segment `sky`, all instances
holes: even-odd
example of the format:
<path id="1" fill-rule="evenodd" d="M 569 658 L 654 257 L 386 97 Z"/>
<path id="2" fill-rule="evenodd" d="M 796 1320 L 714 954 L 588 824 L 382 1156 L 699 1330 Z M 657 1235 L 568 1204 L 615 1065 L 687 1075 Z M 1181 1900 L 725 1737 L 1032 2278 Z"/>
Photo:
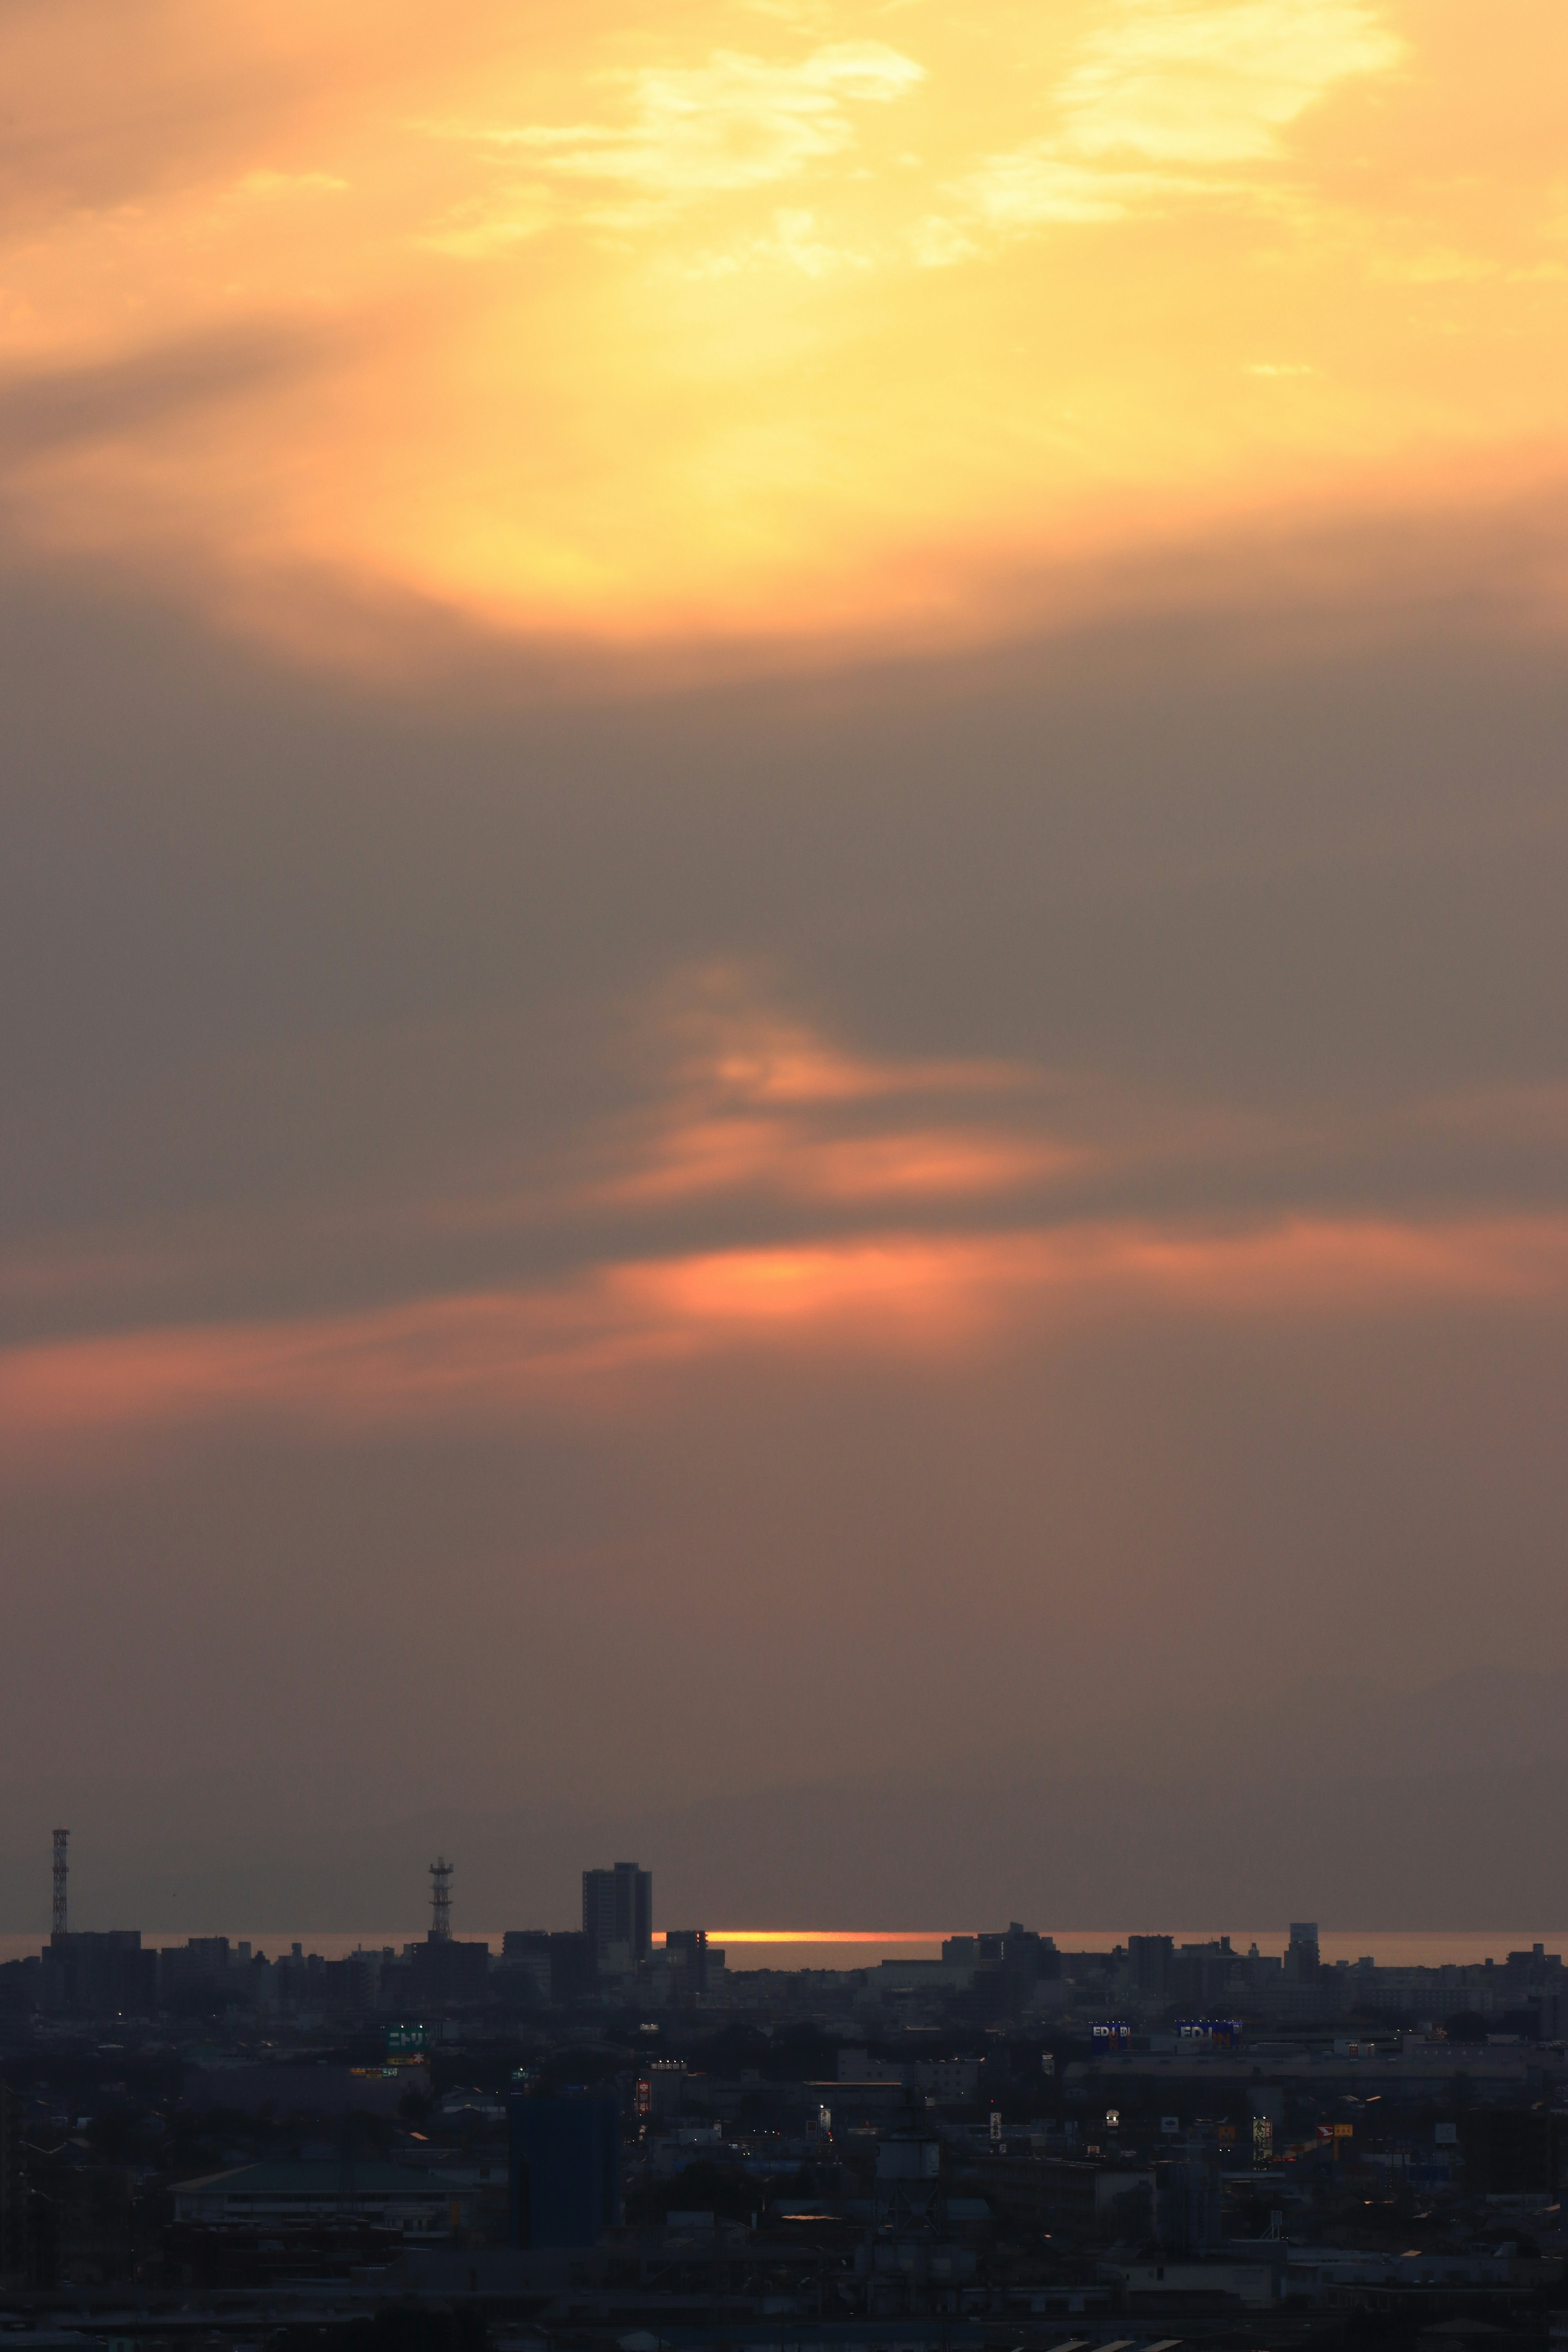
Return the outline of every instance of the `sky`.
<path id="1" fill-rule="evenodd" d="M 624 1832 L 713 1915 L 773 1926 L 764 1843 L 795 1819 L 789 1924 L 898 1927 L 1042 1903 L 1038 1809 L 1070 1780 L 1082 1853 L 1142 1787 L 1232 1774 L 1438 1776 L 1393 1809 L 1415 1853 L 1435 1790 L 1552 1756 L 1568 1641 L 1565 622 L 1568 618 L 1568 20 L 1544 0 L 1482 16 L 1458 0 L 0 0 L 0 1514 L 6 1927 L 46 1918 L 47 1828 L 69 1814 L 86 1904 L 198 1905 L 343 1928 L 417 1910 L 342 1856 L 484 1845 L 487 1912 L 570 1916 L 572 1841 Z M 1279 1916 L 1378 1901 L 1378 1854 L 1338 1879 L 1288 1806 Z M 1388 1896 L 1387 1927 L 1433 1925 L 1438 1848 Z M 1487 1877 L 1481 1831 L 1455 1906 L 1542 1908 Z M 1139 1885 L 1083 1881 L 1082 1901 L 1137 1916 Z M 998 1826 L 992 1879 L 973 1874 L 977 1819 Z M 1206 1877 L 1193 1917 L 1247 1897 Z"/>

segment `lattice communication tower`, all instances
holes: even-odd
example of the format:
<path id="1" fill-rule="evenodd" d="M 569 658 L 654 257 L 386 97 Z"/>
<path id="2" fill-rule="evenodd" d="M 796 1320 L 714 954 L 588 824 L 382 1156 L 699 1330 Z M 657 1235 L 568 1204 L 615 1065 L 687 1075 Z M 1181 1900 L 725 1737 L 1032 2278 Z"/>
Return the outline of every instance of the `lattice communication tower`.
<path id="1" fill-rule="evenodd" d="M 64 1937 L 68 1931 L 68 1829 L 56 1829 L 53 1833 L 53 1862 L 52 1932 L 55 1937 Z"/>
<path id="2" fill-rule="evenodd" d="M 450 1895 L 449 1885 L 453 1866 L 443 1858 L 439 1858 L 430 1865 L 432 1919 L 430 1936 L 433 1940 L 446 1941 L 450 1939 Z"/>

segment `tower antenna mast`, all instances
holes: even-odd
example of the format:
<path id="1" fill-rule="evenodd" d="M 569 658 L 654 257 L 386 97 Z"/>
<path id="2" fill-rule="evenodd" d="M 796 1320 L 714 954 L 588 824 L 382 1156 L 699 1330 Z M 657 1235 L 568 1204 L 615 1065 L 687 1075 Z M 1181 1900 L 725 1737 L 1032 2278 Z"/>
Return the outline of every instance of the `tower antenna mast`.
<path id="1" fill-rule="evenodd" d="M 445 1942 L 450 1940 L 450 1896 L 449 1885 L 453 1866 L 443 1858 L 439 1858 L 430 1865 L 432 1919 L 430 1936 L 432 1940 Z"/>
<path id="2" fill-rule="evenodd" d="M 57 1828 L 53 1832 L 52 1903 L 52 1935 L 56 1939 L 68 1934 L 68 1829 Z"/>

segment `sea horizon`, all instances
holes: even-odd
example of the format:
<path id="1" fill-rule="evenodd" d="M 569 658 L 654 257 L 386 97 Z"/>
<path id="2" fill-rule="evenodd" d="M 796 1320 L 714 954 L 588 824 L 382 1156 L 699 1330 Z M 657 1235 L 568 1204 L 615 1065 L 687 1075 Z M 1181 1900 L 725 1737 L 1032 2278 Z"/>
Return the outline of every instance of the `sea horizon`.
<path id="1" fill-rule="evenodd" d="M 725 1951 L 731 1972 L 766 1969 L 855 1970 L 888 1959 L 936 1958 L 948 1936 L 996 1931 L 994 1922 L 989 1929 L 954 1928 L 926 1930 L 711 1928 L 710 1943 Z M 1382 1967 L 1475 1966 L 1539 1944 L 1568 1943 L 1568 1929 L 1520 1928 L 1388 1930 L 1320 1927 L 1320 1951 L 1326 1963 L 1372 1958 Z M 245 1943 L 269 1958 L 288 1954 L 294 1942 L 327 1958 L 342 1958 L 357 1949 L 401 1952 L 405 1945 L 423 1941 L 427 1927 L 237 1929 L 216 1925 L 142 1929 L 143 1942 L 153 1947 L 183 1944 L 190 1935 L 226 1935 L 232 1946 Z M 1171 1933 L 1179 1943 L 1205 1943 L 1227 1933 L 1237 1950 L 1284 1951 L 1289 1931 L 1284 1925 L 1262 1928 L 1173 1928 L 1151 1926 L 1139 1928 L 1043 1928 L 1063 1951 L 1109 1949 L 1138 1933 Z M 48 1943 L 47 1929 L 0 1933 L 0 1961 L 30 1957 Z M 456 1940 L 483 1942 L 499 1953 L 505 1929 L 454 1927 Z M 653 1942 L 661 1946 L 665 1931 L 658 1930 Z"/>

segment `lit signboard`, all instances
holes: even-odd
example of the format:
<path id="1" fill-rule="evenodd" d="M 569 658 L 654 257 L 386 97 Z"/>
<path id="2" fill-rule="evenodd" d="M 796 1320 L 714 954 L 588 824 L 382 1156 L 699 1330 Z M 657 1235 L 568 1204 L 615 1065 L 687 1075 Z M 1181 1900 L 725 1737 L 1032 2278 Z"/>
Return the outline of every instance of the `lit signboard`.
<path id="1" fill-rule="evenodd" d="M 1185 2042 L 1215 2047 L 1235 2047 L 1242 2041 L 1244 2021 L 1237 2018 L 1217 2018 L 1214 2019 L 1178 2021 L 1176 2029 L 1179 2039 Z"/>
<path id="2" fill-rule="evenodd" d="M 1112 2046 L 1124 2046 L 1131 2043 L 1131 2029 L 1129 2023 L 1121 2021 L 1109 2021 L 1094 2023 L 1091 2028 L 1092 2038 L 1097 2043 Z"/>

